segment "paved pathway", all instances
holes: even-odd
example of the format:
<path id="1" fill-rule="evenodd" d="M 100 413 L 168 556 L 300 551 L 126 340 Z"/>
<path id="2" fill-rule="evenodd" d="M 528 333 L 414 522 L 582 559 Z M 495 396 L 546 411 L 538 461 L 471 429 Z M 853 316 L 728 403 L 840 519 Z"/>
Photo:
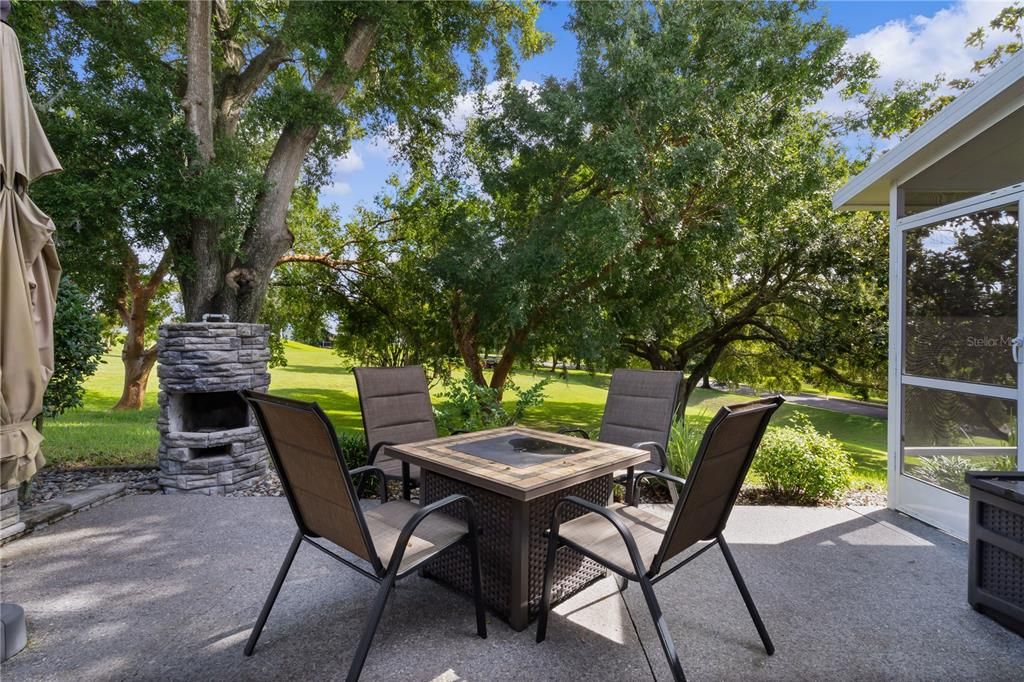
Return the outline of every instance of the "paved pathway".
<path id="1" fill-rule="evenodd" d="M 851 399 L 831 397 L 810 393 L 798 393 L 783 396 L 788 402 L 826 410 L 835 411 L 854 415 L 867 416 L 883 420 L 887 419 L 888 409 L 885 404 L 875 403 Z M 749 386 L 732 387 L 719 384 L 714 384 L 712 389 L 722 391 L 753 396 L 758 394 Z M 759 395 L 768 396 L 776 394 L 768 392 Z"/>
<path id="2" fill-rule="evenodd" d="M 310 548 L 302 547 L 253 658 L 243 657 L 242 647 L 294 530 L 285 499 L 131 496 L 79 514 L 2 548 L 3 599 L 23 604 L 30 622 L 30 645 L 2 667 L 3 680 L 342 680 L 372 598 L 373 584 Z M 1024 666 L 1024 640 L 976 613 L 966 603 L 966 545 L 916 522 L 881 509 L 737 507 L 726 534 L 778 648 L 775 657 L 766 657 L 718 550 L 711 551 L 656 587 L 691 680 L 904 680 L 1019 679 Z M 620 595 L 610 579 L 599 582 L 556 609 L 545 644 L 534 644 L 534 626 L 518 634 L 492 616 L 488 640 L 475 638 L 470 600 L 430 580 L 413 577 L 404 582 L 388 605 L 365 669 L 364 680 L 668 680 L 658 641 L 636 585 Z"/>
<path id="3" fill-rule="evenodd" d="M 841 398 L 828 397 L 812 394 L 785 395 L 787 402 L 822 409 L 886 420 L 888 413 L 888 409 L 885 405 Z"/>

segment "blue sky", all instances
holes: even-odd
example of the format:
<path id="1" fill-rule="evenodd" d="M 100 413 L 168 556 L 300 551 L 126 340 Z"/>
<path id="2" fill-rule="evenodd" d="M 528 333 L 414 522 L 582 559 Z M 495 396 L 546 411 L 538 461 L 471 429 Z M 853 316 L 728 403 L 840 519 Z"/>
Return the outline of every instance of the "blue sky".
<path id="1" fill-rule="evenodd" d="M 965 75 L 979 53 L 965 48 L 963 42 L 969 32 L 989 21 L 1007 2 L 984 0 L 944 2 L 890 2 L 878 1 L 822 2 L 819 9 L 831 22 L 845 28 L 849 35 L 848 49 L 853 52 L 871 52 L 880 63 L 880 81 L 884 87 L 897 79 L 928 80 L 940 72 L 951 78 Z M 392 158 L 388 144 L 378 139 L 363 139 L 355 142 L 349 155 L 334 164 L 333 183 L 320 192 L 321 205 L 336 204 L 343 219 L 347 219 L 358 204 L 371 204 L 391 174 L 403 172 L 402 166 Z M 572 10 L 569 2 L 559 2 L 543 9 L 539 22 L 540 28 L 554 36 L 554 45 L 547 51 L 521 64 L 518 79 L 539 82 L 549 76 L 568 77 L 574 70 L 576 45 L 574 35 L 564 28 Z M 822 102 L 822 109 L 836 111 L 845 105 L 834 95 Z"/>

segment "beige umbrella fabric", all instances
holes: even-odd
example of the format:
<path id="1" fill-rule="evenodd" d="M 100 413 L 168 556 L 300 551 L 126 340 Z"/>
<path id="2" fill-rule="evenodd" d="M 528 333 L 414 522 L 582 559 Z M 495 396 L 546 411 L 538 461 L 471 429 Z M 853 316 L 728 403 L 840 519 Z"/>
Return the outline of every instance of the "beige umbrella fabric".
<path id="1" fill-rule="evenodd" d="M 40 447 L 43 439 L 31 423 L 41 410 L 45 387 L 53 372 L 53 321 L 60 267 L 53 241 L 54 224 L 26 195 L 32 181 L 61 169 L 36 116 L 26 85 L 18 40 L 11 26 L 0 23 L 0 198 L 2 237 L 0 244 L 0 489 L 8 489 L 30 478 L 44 462 Z"/>

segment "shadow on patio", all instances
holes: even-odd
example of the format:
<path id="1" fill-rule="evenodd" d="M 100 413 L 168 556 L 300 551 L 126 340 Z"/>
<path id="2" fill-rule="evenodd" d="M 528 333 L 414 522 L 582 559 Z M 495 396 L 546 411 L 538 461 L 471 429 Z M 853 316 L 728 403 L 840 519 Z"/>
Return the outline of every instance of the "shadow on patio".
<path id="1" fill-rule="evenodd" d="M 370 604 L 373 584 L 307 548 L 301 550 L 253 658 L 242 657 L 242 647 L 294 529 L 284 499 L 137 496 L 95 509 L 3 548 L 3 600 L 20 602 L 30 619 L 30 646 L 3 666 L 4 680 L 79 679 L 323 679 L 343 677 Z M 737 507 L 727 534 L 779 651 L 771 658 L 765 656 L 719 552 L 713 550 L 656 588 L 689 676 L 693 679 L 962 679 L 1011 679 L 1024 667 L 1024 640 L 973 612 L 966 602 L 966 549 L 964 544 L 914 521 L 880 510 Z M 636 585 L 619 597 L 611 580 L 602 581 L 558 607 L 545 644 L 533 644 L 534 626 L 516 634 L 497 618 L 489 617 L 490 639 L 475 638 L 471 600 L 427 579 L 413 578 L 400 585 L 387 609 L 364 672 L 364 679 L 553 679 L 652 679 L 668 679 L 668 671 Z"/>

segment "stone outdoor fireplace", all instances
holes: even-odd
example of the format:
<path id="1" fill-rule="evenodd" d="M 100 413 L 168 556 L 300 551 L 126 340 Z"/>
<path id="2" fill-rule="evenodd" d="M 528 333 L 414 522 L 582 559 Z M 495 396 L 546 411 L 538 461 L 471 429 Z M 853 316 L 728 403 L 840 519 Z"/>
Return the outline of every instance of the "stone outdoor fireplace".
<path id="1" fill-rule="evenodd" d="M 160 384 L 158 429 L 160 433 L 158 459 L 161 472 L 159 482 L 165 493 L 190 492 L 206 494 L 224 494 L 255 485 L 266 472 L 268 465 L 267 450 L 249 409 L 237 392 L 242 389 L 266 391 L 271 380 L 266 366 L 270 356 L 267 325 L 228 322 L 226 316 L 211 316 L 200 322 L 164 325 L 159 328 L 158 351 L 158 375 Z"/>

